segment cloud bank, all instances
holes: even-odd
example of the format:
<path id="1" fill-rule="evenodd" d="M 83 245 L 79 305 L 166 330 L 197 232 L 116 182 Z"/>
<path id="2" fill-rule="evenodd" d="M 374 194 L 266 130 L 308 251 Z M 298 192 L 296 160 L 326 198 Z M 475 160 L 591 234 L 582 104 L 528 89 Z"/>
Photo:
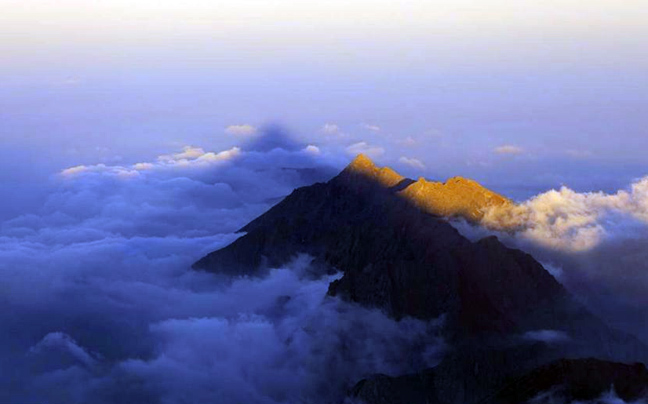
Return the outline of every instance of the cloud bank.
<path id="1" fill-rule="evenodd" d="M 574 251 L 583 251 L 593 249 L 607 238 L 628 235 L 633 232 L 633 223 L 648 224 L 648 176 L 632 184 L 629 190 L 620 190 L 612 195 L 601 192 L 579 193 L 566 187 L 546 192 L 520 204 L 515 209 L 503 208 L 495 208 L 486 212 L 483 222 L 486 226 L 498 229 L 513 228 L 520 232 L 521 236 L 541 245 L 553 248 Z"/>
<path id="2" fill-rule="evenodd" d="M 295 188 L 324 178 L 331 172 L 314 156 L 313 149 L 298 144 L 288 149 L 269 146 L 277 142 L 268 140 L 259 145 L 213 152 L 194 147 L 134 165 L 88 165 L 61 171 L 57 187 L 40 212 L 24 215 L 2 223 L 0 230 L 0 295 L 3 302 L 0 335 L 0 402 L 182 403 L 187 402 L 257 403 L 328 402 L 341 398 L 350 384 L 371 373 L 398 374 L 434 365 L 443 351 L 443 343 L 437 336 L 441 322 L 394 321 L 377 312 L 325 296 L 331 277 L 312 279 L 308 274 L 309 257 L 297 257 L 291 265 L 274 270 L 264 279 L 223 279 L 216 275 L 188 270 L 190 265 L 201 256 L 236 239 L 235 231 Z"/>

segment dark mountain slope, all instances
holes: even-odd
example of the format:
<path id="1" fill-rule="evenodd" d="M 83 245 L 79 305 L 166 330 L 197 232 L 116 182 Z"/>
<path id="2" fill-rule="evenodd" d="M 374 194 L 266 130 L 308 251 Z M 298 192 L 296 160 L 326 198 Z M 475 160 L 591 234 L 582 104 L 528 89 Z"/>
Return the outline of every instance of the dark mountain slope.
<path id="1" fill-rule="evenodd" d="M 474 243 L 461 236 L 444 218 L 433 214 L 435 204 L 413 200 L 406 190 L 415 183 L 386 168 L 378 168 L 366 157 L 360 156 L 331 181 L 298 189 L 270 210 L 240 230 L 247 233 L 227 247 L 209 254 L 195 264 L 194 268 L 234 275 L 263 276 L 265 269 L 285 264 L 298 254 L 309 254 L 319 271 L 340 270 L 344 276 L 330 285 L 328 293 L 366 306 L 380 308 L 396 319 L 408 316 L 424 319 L 445 317 L 445 337 L 452 349 L 434 372 L 434 389 L 442 402 L 475 403 L 509 378 L 561 357 L 594 357 L 625 361 L 646 360 L 648 350 L 634 338 L 610 329 L 573 299 L 561 285 L 531 256 L 521 251 L 508 248 L 492 236 Z M 453 189 L 460 194 L 447 196 L 448 188 L 442 186 L 444 213 L 461 215 L 468 210 L 474 215 L 489 204 L 509 202 L 467 182 Z M 546 335 L 559 337 L 550 341 Z"/>
<path id="2" fill-rule="evenodd" d="M 628 402 L 644 398 L 648 392 L 648 371 L 642 363 L 628 364 L 616 363 L 589 358 L 587 359 L 559 360 L 539 367 L 519 377 L 509 379 L 502 388 L 478 402 L 485 404 L 512 404 L 527 403 L 536 397 L 537 403 L 569 403 L 575 401 L 593 401 L 607 393 L 613 388 L 618 397 Z M 349 394 L 354 398 L 370 404 L 428 404 L 448 402 L 440 393 L 439 385 L 443 375 L 439 369 L 432 369 L 419 374 L 396 377 L 377 375 L 359 382 Z M 539 400 L 542 394 L 547 396 L 545 400 Z"/>

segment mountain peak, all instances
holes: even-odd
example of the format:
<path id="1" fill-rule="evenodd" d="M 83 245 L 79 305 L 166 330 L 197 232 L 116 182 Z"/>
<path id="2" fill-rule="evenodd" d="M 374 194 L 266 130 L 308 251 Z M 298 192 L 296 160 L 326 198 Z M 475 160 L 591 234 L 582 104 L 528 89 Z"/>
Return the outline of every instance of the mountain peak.
<path id="1" fill-rule="evenodd" d="M 355 157 L 347 167 L 347 169 L 359 170 L 363 171 L 368 170 L 377 169 L 377 167 L 373 161 L 366 155 L 361 153 Z"/>
<path id="2" fill-rule="evenodd" d="M 370 158 L 363 154 L 359 154 L 343 171 L 338 177 L 338 181 L 355 190 L 365 189 L 369 186 L 377 186 L 391 190 L 423 211 L 439 216 L 450 217 L 461 217 L 471 222 L 479 222 L 487 210 L 495 206 L 512 206 L 512 201 L 484 187 L 476 181 L 458 176 L 452 177 L 443 182 L 428 180 L 422 176 L 415 181 L 402 176 L 389 167 L 377 167 Z"/>
<path id="3" fill-rule="evenodd" d="M 379 168 L 369 157 L 364 154 L 358 154 L 346 168 L 342 172 L 339 176 L 356 187 L 361 187 L 366 184 L 376 184 L 383 187 L 390 188 L 397 185 L 406 178 L 402 176 L 390 168 L 386 167 Z"/>

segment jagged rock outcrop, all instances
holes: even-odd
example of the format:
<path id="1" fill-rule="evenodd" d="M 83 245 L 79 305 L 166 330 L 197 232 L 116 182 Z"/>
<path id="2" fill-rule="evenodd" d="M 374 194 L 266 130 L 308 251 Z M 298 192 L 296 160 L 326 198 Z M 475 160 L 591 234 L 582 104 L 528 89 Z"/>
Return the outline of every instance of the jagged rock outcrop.
<path id="1" fill-rule="evenodd" d="M 377 307 L 397 319 L 408 316 L 424 319 L 445 318 L 444 336 L 452 349 L 433 373 L 433 388 L 437 403 L 477 403 L 510 378 L 567 355 L 574 357 L 594 356 L 610 360 L 632 361 L 648 359 L 648 350 L 634 338 L 610 329 L 581 305 L 529 254 L 505 246 L 492 236 L 474 243 L 462 236 L 443 216 L 458 215 L 475 221 L 488 206 L 509 204 L 508 200 L 468 180 L 454 179 L 442 184 L 405 178 L 388 168 L 378 168 L 366 156 L 359 156 L 337 176 L 328 182 L 297 189 L 277 205 L 240 230 L 247 233 L 225 248 L 207 255 L 193 266 L 198 269 L 234 275 L 262 276 L 266 269 L 286 264 L 298 254 L 309 254 L 321 272 L 332 270 L 342 271 L 344 275 L 329 286 L 329 294 L 370 307 Z M 542 341 L 543 331 L 563 336 L 561 341 Z M 388 381 L 397 386 L 404 380 Z"/>

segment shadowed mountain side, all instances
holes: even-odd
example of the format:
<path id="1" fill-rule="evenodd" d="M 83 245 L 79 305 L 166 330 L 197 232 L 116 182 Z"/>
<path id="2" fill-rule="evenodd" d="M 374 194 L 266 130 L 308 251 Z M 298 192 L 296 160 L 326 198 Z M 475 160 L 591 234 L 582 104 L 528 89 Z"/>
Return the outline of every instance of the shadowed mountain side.
<path id="1" fill-rule="evenodd" d="M 648 371 L 643 363 L 626 364 L 590 359 L 559 360 L 539 367 L 517 378 L 512 378 L 500 389 L 491 396 L 479 401 L 484 404 L 513 404 L 526 403 L 543 394 L 547 395 L 547 400 L 538 402 L 556 402 L 569 403 L 575 401 L 595 400 L 613 388 L 618 397 L 628 402 L 646 397 L 648 390 Z M 395 377 L 377 375 L 359 382 L 350 392 L 350 396 L 367 404 L 432 404 L 449 402 L 441 393 L 444 381 L 443 368 L 435 368 L 418 374 Z M 471 401 L 464 396 L 464 402 Z"/>
<path id="2" fill-rule="evenodd" d="M 451 339 L 462 339 L 466 336 L 516 334 L 537 330 L 561 330 L 574 340 L 592 341 L 586 352 L 604 340 L 616 346 L 628 338 L 610 330 L 594 316 L 574 301 L 562 286 L 531 256 L 518 250 L 507 248 L 493 236 L 474 243 L 463 237 L 445 220 L 422 210 L 398 191 L 406 179 L 388 168 L 378 168 L 365 156 L 360 155 L 337 176 L 328 182 L 297 189 L 277 205 L 240 230 L 248 233 L 224 248 L 211 253 L 196 263 L 194 268 L 234 275 L 262 275 L 265 269 L 284 265 L 299 254 L 309 254 L 322 271 L 334 269 L 344 271 L 344 277 L 330 285 L 329 293 L 367 306 L 381 308 L 394 318 L 409 316 L 428 320 L 445 314 Z"/>
<path id="3" fill-rule="evenodd" d="M 377 168 L 367 157 L 360 156 L 331 181 L 297 189 L 277 205 L 241 229 L 247 233 L 228 246 L 210 254 L 195 264 L 195 268 L 234 275 L 263 275 L 267 269 L 283 265 L 299 254 L 309 254 L 321 272 L 340 270 L 345 275 L 329 285 L 329 294 L 370 307 L 379 308 L 397 319 L 407 316 L 423 319 L 445 318 L 444 337 L 452 348 L 438 367 L 434 390 L 444 402 L 465 404 L 479 401 L 512 376 L 518 376 L 538 366 L 563 357 L 597 357 L 608 360 L 627 361 L 647 360 L 648 349 L 632 337 L 610 329 L 581 305 L 530 255 L 518 250 L 507 248 L 493 236 L 474 243 L 462 236 L 445 219 L 431 213 L 402 194 L 413 184 L 389 168 Z M 542 336 L 547 334 L 559 336 L 555 342 Z"/>
<path id="4" fill-rule="evenodd" d="M 328 243 L 323 240 L 328 234 L 340 232 L 336 227 L 342 222 L 346 228 L 354 228 L 366 221 L 377 222 L 383 218 L 376 216 L 386 213 L 395 217 L 408 205 L 407 214 L 413 217 L 423 217 L 418 209 L 436 216 L 461 216 L 473 221 L 480 220 L 483 211 L 492 206 L 511 203 L 506 199 L 482 187 L 476 182 L 456 177 L 445 183 L 428 182 L 423 179 L 416 181 L 403 177 L 388 167 L 379 168 L 368 158 L 361 154 L 335 178 L 328 182 L 297 189 L 280 203 L 239 231 L 249 233 L 229 246 L 208 255 L 194 264 L 193 268 L 237 275 L 251 275 L 257 273 L 260 268 L 285 264 L 299 248 L 304 252 L 318 248 L 313 245 L 313 241 Z M 400 203 L 400 211 L 390 212 L 399 198 L 409 204 Z M 302 225 L 318 225 L 314 228 L 304 229 Z M 462 238 L 456 234 L 449 238 Z M 441 225 L 449 230 L 450 225 Z M 290 235 L 295 229 L 297 234 Z"/>
<path id="5" fill-rule="evenodd" d="M 566 402 L 594 400 L 613 389 L 617 396 L 627 402 L 644 398 L 648 398 L 648 371 L 643 363 L 628 364 L 616 363 L 589 358 L 577 360 L 560 360 L 538 368 L 521 377 L 514 379 L 495 395 L 492 403 L 513 404 L 528 401 L 542 393 L 551 392 L 555 398 L 559 397 Z"/>

